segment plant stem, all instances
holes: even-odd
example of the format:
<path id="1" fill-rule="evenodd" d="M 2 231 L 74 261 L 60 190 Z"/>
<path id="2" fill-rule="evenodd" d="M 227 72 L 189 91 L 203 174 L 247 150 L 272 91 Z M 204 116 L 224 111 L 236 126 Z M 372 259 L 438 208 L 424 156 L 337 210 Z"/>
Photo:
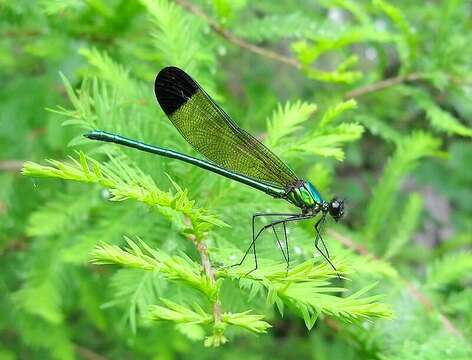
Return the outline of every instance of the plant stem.
<path id="1" fill-rule="evenodd" d="M 301 68 L 301 64 L 295 59 L 251 43 L 247 42 L 221 26 L 216 20 L 212 18 L 197 6 L 185 0 L 176 0 L 174 1 L 190 12 L 206 21 L 214 32 L 228 41 L 238 46 L 258 55 L 292 66 L 296 68 Z"/>
<path id="2" fill-rule="evenodd" d="M 108 360 L 108 358 L 104 357 L 105 356 L 100 355 L 89 349 L 80 345 L 75 345 L 76 352 L 84 359 L 89 360 Z"/>
<path id="3" fill-rule="evenodd" d="M 197 239 L 196 235 L 188 235 L 187 238 L 192 241 L 200 255 L 201 259 L 202 266 L 204 271 L 214 286 L 216 284 L 215 273 L 211 265 L 210 259 L 209 257 L 208 250 L 205 243 L 202 239 Z M 221 304 L 218 298 L 213 302 L 213 312 L 214 320 L 215 324 L 219 324 L 221 321 Z M 188 225 L 192 222 L 186 216 L 185 221 Z"/>
<path id="4" fill-rule="evenodd" d="M 214 32 L 229 42 L 244 49 L 253 53 L 290 66 L 300 69 L 302 68 L 301 63 L 296 59 L 246 41 L 220 25 L 218 22 L 206 13 L 199 7 L 186 0 L 173 0 L 178 4 L 194 15 L 204 20 Z M 425 74 L 413 72 L 409 74 L 395 76 L 381 80 L 377 82 L 354 89 L 348 92 L 344 96 L 345 99 L 357 98 L 364 95 L 382 90 L 402 83 L 420 80 L 426 78 Z M 449 76 L 452 82 L 463 84 L 470 84 L 471 79 L 465 80 L 457 79 L 452 76 Z"/>
<path id="5" fill-rule="evenodd" d="M 200 254 L 201 258 L 202 265 L 205 272 L 211 280 L 213 284 L 216 284 L 215 274 L 210 262 L 208 251 L 206 244 L 202 241 L 194 241 L 196 247 Z M 213 305 L 213 312 L 215 323 L 221 322 L 221 302 L 217 298 Z"/>
<path id="6" fill-rule="evenodd" d="M 382 90 L 386 88 L 394 86 L 403 83 L 407 82 L 420 80 L 425 78 L 425 75 L 418 73 L 410 73 L 412 74 L 401 75 L 390 78 L 385 79 L 371 84 L 357 88 L 346 93 L 344 97 L 347 99 L 360 97 L 366 94 Z"/>
<path id="7" fill-rule="evenodd" d="M 207 14 L 199 7 L 185 0 L 175 0 L 175 2 L 190 12 L 206 21 L 214 32 L 225 39 L 229 42 L 253 53 L 285 64 L 299 69 L 302 67 L 300 62 L 293 58 L 248 42 L 240 38 L 230 31 L 224 28 L 214 19 Z M 356 98 L 366 94 L 374 92 L 402 83 L 410 81 L 415 81 L 425 77 L 423 74 L 415 73 L 405 75 L 401 75 L 390 78 L 352 90 L 345 94 L 345 99 Z"/>
<path id="8" fill-rule="evenodd" d="M 4 171 L 19 172 L 22 168 L 24 164 L 25 160 L 21 160 L 12 159 L 8 160 L 4 160 L 0 161 L 0 171 Z"/>

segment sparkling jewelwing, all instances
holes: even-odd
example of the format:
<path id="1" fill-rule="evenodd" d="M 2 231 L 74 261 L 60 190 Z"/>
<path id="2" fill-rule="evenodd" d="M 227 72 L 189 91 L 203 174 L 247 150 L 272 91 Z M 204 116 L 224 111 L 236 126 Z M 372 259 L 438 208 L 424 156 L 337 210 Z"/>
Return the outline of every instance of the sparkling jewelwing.
<path id="1" fill-rule="evenodd" d="M 252 240 L 243 257 L 237 265 L 242 265 L 252 247 L 254 256 L 255 267 L 252 271 L 258 268 L 256 246 L 256 241 L 265 230 L 272 228 L 281 249 L 288 268 L 290 260 L 286 225 L 291 222 L 310 219 L 322 214 L 313 227 L 316 233 L 315 247 L 334 269 L 322 237 L 322 230 L 327 213 L 337 222 L 344 214 L 344 201 L 335 197 L 329 202 L 325 201 L 312 183 L 301 179 L 271 151 L 258 140 L 236 124 L 189 75 L 179 68 L 171 66 L 161 69 L 156 78 L 154 88 L 157 100 L 166 115 L 189 144 L 199 153 L 204 156 L 206 160 L 196 158 L 168 149 L 148 144 L 103 131 L 95 130 L 85 135 L 88 139 L 114 143 L 185 162 L 234 180 L 261 191 L 275 198 L 286 200 L 300 209 L 300 213 L 257 213 L 252 215 Z M 263 226 L 256 234 L 255 229 L 255 219 L 261 216 L 279 218 Z M 275 229 L 276 226 L 282 226 L 285 244 L 285 252 Z M 320 240 L 325 253 L 319 246 Z"/>

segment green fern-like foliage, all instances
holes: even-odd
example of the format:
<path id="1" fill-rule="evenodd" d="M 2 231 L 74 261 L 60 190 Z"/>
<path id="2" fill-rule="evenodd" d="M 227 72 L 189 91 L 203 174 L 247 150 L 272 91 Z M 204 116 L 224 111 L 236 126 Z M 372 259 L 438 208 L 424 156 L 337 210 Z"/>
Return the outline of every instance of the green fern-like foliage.
<path id="1" fill-rule="evenodd" d="M 471 255 L 471 131 L 472 127 L 470 3 L 466 1 L 448 0 L 439 2 L 326 0 L 316 1 L 178 0 L 80 1 L 0 1 L 0 262 L 0 358 L 10 359 L 146 359 L 151 358 L 234 359 L 235 355 L 249 359 L 472 359 Z M 263 235 L 257 244 L 259 268 L 255 271 L 252 255 L 235 268 L 250 244 L 251 215 L 256 212 L 295 212 L 296 208 L 244 186 L 185 164 L 113 145 L 88 141 L 82 134 L 93 129 L 101 129 L 198 157 L 157 106 L 152 87 L 157 71 L 167 65 L 176 65 L 189 72 L 236 122 L 276 152 L 300 178 L 312 181 L 325 199 L 344 196 L 346 206 L 343 221 L 328 221 L 322 236 L 337 269 L 336 273 L 314 248 L 313 222 L 308 221 L 288 226 L 289 269 L 273 232 Z M 257 228 L 267 224 L 269 218 L 259 218 Z M 280 240 L 284 229 L 274 229 Z"/>
<path id="2" fill-rule="evenodd" d="M 249 281 L 257 282 L 256 289 L 266 289 L 269 304 L 276 304 L 282 313 L 285 303 L 298 309 L 308 328 L 312 328 L 319 314 L 329 314 L 350 321 L 357 318 L 368 317 L 391 317 L 392 313 L 387 306 L 376 302 L 377 297 L 359 297 L 373 286 L 367 287 L 343 299 L 329 294 L 348 290 L 330 285 L 330 280 L 344 271 L 344 261 L 335 261 L 338 273 L 326 263 L 317 267 L 309 260 L 288 271 L 283 264 L 264 268 L 251 275 L 246 265 L 236 270 L 219 270 L 215 276 L 203 265 L 207 272 L 202 274 L 202 267 L 188 258 L 172 256 L 143 244 L 148 256 L 134 243 L 129 240 L 130 249 L 125 251 L 115 246 L 109 245 L 98 246 L 92 254 L 92 260 L 98 264 L 117 264 L 129 268 L 161 273 L 169 280 L 182 283 L 202 293 L 213 306 L 224 307 L 224 303 L 220 304 L 219 288 L 225 278 L 238 279 L 246 288 Z M 156 209 L 180 226 L 180 233 L 195 242 L 197 247 L 202 253 L 202 258 L 208 256 L 201 248 L 204 237 L 212 226 L 227 226 L 224 222 L 200 209 L 194 207 L 194 203 L 187 198 L 187 193 L 174 183 L 177 190 L 176 194 L 162 191 L 154 184 L 153 180 L 137 169 L 111 158 L 110 164 L 103 165 L 80 152 L 78 161 L 72 158 L 70 164 L 50 160 L 51 167 L 28 162 L 23 169 L 23 173 L 27 176 L 60 178 L 65 180 L 97 184 L 107 189 L 110 201 L 136 200 Z M 202 309 L 198 310 L 199 316 L 192 310 L 170 302 L 170 308 L 158 306 L 151 310 L 153 318 L 191 325 L 213 324 L 213 335 L 206 340 L 204 344 L 217 346 L 226 342 L 226 338 L 221 330 L 222 325 L 226 326 L 232 324 L 257 333 L 264 332 L 271 326 L 262 320 L 264 315 L 255 314 L 246 316 L 226 313 L 202 313 Z M 239 319 L 236 323 L 232 320 L 234 315 Z M 252 322 L 256 316 L 258 327 Z M 177 213 L 181 214 L 182 219 L 178 218 Z M 287 134 L 288 130 L 279 130 Z"/>

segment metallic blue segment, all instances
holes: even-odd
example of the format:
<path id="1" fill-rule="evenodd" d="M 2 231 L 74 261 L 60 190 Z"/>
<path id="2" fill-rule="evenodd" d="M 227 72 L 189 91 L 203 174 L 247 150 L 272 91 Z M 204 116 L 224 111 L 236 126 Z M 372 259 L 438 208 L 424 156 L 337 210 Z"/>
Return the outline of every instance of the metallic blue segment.
<path id="1" fill-rule="evenodd" d="M 323 201 L 323 200 L 319 192 L 318 191 L 311 182 L 307 181 L 305 184 L 305 186 L 310 193 L 314 201 L 318 203 L 322 203 Z"/>

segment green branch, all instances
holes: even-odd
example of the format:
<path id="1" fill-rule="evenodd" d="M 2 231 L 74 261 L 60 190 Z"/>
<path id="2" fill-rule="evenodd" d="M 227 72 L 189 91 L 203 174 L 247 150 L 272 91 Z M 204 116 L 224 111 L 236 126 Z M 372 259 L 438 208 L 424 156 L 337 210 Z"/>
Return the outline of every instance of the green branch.
<path id="1" fill-rule="evenodd" d="M 283 264 L 266 265 L 262 268 L 249 274 L 244 266 L 232 269 L 220 269 L 216 274 L 216 283 L 210 282 L 207 276 L 201 275 L 198 264 L 186 257 L 166 255 L 162 250 L 152 249 L 142 242 L 140 247 L 127 238 L 129 248 L 125 249 L 107 244 L 98 246 L 93 253 L 93 262 L 97 264 L 115 264 L 128 267 L 160 272 L 169 280 L 182 282 L 202 292 L 209 300 L 213 302 L 223 279 L 238 279 L 242 288 L 246 288 L 255 295 L 265 288 L 268 304 L 275 304 L 283 315 L 285 305 L 295 308 L 305 321 L 307 328 L 312 328 L 319 315 L 331 315 L 346 321 L 351 321 L 361 318 L 392 318 L 392 311 L 387 305 L 378 303 L 379 296 L 364 296 L 375 284 L 365 287 L 353 294 L 343 297 L 338 295 L 348 291 L 344 288 L 334 287 L 330 283 L 339 273 L 348 273 L 348 266 L 345 259 L 333 259 L 337 267 L 337 272 L 327 263 L 315 264 L 310 260 L 304 262 L 287 271 Z M 200 309 L 191 309 L 166 302 L 167 308 L 160 306 L 152 307 L 153 319 L 190 323 L 207 324 L 214 321 L 213 317 Z M 261 320 L 263 315 L 250 315 L 246 312 L 241 315 L 222 313 L 221 322 L 241 327 L 257 333 L 266 331 L 269 325 Z M 221 326 L 215 322 L 214 326 Z"/>
<path id="2" fill-rule="evenodd" d="M 162 191 L 157 187 L 152 178 L 145 174 L 139 169 L 113 159 L 107 164 L 100 163 L 80 152 L 78 161 L 71 157 L 71 162 L 67 163 L 49 159 L 50 167 L 31 162 L 26 162 L 22 170 L 23 175 L 38 177 L 49 177 L 88 183 L 97 184 L 109 190 L 112 201 L 120 201 L 131 199 L 142 202 L 151 207 L 155 208 L 164 215 L 169 217 L 169 213 L 165 209 L 171 209 L 185 215 L 191 222 L 187 226 L 184 221 L 178 223 L 183 227 L 182 232 L 188 235 L 189 233 L 195 235 L 196 239 L 203 239 L 203 233 L 207 231 L 213 226 L 227 226 L 224 222 L 202 209 L 195 207 L 194 201 L 188 199 L 187 191 L 181 189 L 175 182 L 176 193 Z M 175 221 L 171 215 L 170 219 Z"/>

